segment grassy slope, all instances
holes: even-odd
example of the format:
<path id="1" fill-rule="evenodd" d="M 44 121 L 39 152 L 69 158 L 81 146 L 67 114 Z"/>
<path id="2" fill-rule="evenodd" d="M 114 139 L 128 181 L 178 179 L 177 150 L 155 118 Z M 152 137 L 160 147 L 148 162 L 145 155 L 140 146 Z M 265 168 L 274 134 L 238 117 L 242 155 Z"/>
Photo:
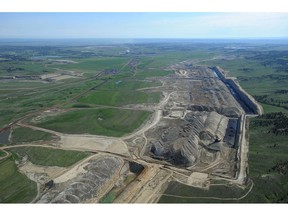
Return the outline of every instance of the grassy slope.
<path id="1" fill-rule="evenodd" d="M 49 118 L 43 122 L 37 124 L 37 126 L 54 130 L 61 132 L 67 133 L 84 134 L 94 134 L 112 136 L 121 136 L 127 133 L 131 132 L 140 126 L 147 118 L 150 113 L 146 111 L 127 110 L 115 109 L 106 109 L 84 110 L 72 111 L 53 117 Z"/>
<path id="2" fill-rule="evenodd" d="M 283 161 L 287 160 L 287 155 L 288 149 L 287 140 L 288 136 L 282 135 L 277 136 L 272 133 L 267 133 L 271 127 L 266 127 L 254 126 L 254 122 L 259 121 L 256 119 L 252 119 L 250 126 L 250 134 L 249 157 L 249 172 L 250 176 L 254 182 L 255 186 L 249 195 L 242 202 L 280 202 L 283 197 L 287 200 L 288 196 L 288 174 L 283 175 L 271 170 L 271 168 L 277 164 L 277 162 Z"/>
<path id="3" fill-rule="evenodd" d="M 217 203 L 234 202 L 231 200 L 226 200 L 228 199 L 235 198 L 239 198 L 246 194 L 249 189 L 250 188 L 248 188 L 244 190 L 243 189 L 227 185 L 215 186 L 210 186 L 210 190 L 206 190 L 198 188 L 191 187 L 177 182 L 171 182 L 168 188 L 164 193 L 169 195 L 184 196 L 183 198 L 181 197 L 175 197 L 163 195 L 159 201 L 161 203 L 187 203 L 191 202 L 196 203 Z M 223 200 L 210 198 L 211 197 L 223 198 Z"/>
<path id="4" fill-rule="evenodd" d="M 158 86 L 162 83 L 158 82 L 147 82 L 131 79 L 119 80 L 113 80 L 105 84 L 99 88 L 96 92 L 88 94 L 84 96 L 77 101 L 83 104 L 94 104 L 114 106 L 120 106 L 130 104 L 154 103 L 159 102 L 161 93 L 159 92 L 148 93 L 140 91 L 134 91 L 141 88 Z"/>
<path id="5" fill-rule="evenodd" d="M 0 161 L 0 173 L 1 171 L 0 180 L 0 203 L 23 203 L 30 202 L 37 194 L 37 190 L 36 183 L 30 180 L 24 175 L 20 173 L 17 171 L 17 167 L 14 162 L 12 158 L 11 157 L 7 159 Z"/>
<path id="6" fill-rule="evenodd" d="M 0 157 L 6 156 L 6 153 L 0 150 Z"/>
<path id="7" fill-rule="evenodd" d="M 51 140 L 53 136 L 53 135 L 46 132 L 33 130 L 29 128 L 27 128 L 17 127 L 16 129 L 15 127 L 12 133 L 12 142 L 15 143 L 20 143 L 31 142 L 41 140 Z"/>
<path id="8" fill-rule="evenodd" d="M 56 166 L 65 167 L 73 165 L 73 164 L 89 155 L 89 153 L 83 152 L 73 151 L 69 151 L 58 149 L 51 149 L 40 147 L 24 147 L 20 148 L 17 148 L 10 150 L 12 153 L 16 153 L 23 157 L 28 154 L 28 160 L 32 162 L 33 164 L 45 166 Z"/>

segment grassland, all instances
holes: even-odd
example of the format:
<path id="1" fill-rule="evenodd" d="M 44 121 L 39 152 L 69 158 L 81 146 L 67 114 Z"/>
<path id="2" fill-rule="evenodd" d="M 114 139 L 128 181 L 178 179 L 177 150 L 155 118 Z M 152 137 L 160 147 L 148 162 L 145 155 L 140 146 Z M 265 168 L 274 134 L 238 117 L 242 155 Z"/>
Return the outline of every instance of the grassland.
<path id="1" fill-rule="evenodd" d="M 137 78 L 142 79 L 150 77 L 158 77 L 167 76 L 174 73 L 173 71 L 161 70 L 144 70 L 146 71 L 142 71 L 136 72 L 138 73 L 134 76 Z"/>
<path id="2" fill-rule="evenodd" d="M 152 87 L 161 86 L 161 83 L 157 81 L 148 81 L 129 78 L 130 79 L 120 80 L 114 79 L 111 81 L 104 84 L 98 88 L 98 90 L 102 90 L 119 91 L 128 91 L 128 90 L 132 91 L 143 88 Z"/>
<path id="3" fill-rule="evenodd" d="M 154 103 L 158 103 L 160 101 L 161 93 L 157 92 L 151 93 L 147 93 L 139 91 L 101 91 L 85 96 L 78 100 L 81 103 L 104 105 L 115 106 L 120 106 L 130 104 Z"/>
<path id="4" fill-rule="evenodd" d="M 128 110 L 108 108 L 106 109 L 101 109 L 79 110 L 70 111 L 53 117 L 48 117 L 45 121 L 36 124 L 37 126 L 61 132 L 65 133 L 78 134 L 94 134 L 101 135 L 114 136 L 118 137 L 131 132 L 137 128 L 146 120 L 150 113 L 146 111 Z"/>
<path id="5" fill-rule="evenodd" d="M 263 120 L 256 118 L 251 120 L 250 128 L 249 163 L 249 172 L 255 186 L 249 195 L 242 202 L 288 202 L 288 166 L 279 166 L 284 170 L 274 169 L 280 164 L 287 161 L 287 157 L 288 147 L 287 143 L 288 135 L 277 135 L 271 132 L 270 132 L 273 124 L 267 122 L 270 126 L 259 126 L 258 122 Z"/>
<path id="6" fill-rule="evenodd" d="M 13 86 L 15 89 L 20 88 L 16 92 L 0 95 L 0 101 L 1 105 L 0 110 L 0 127 L 7 125 L 11 122 L 24 116 L 30 113 L 32 113 L 40 109 L 43 109 L 57 105 L 61 107 L 65 103 L 71 103 L 72 98 L 96 86 L 100 85 L 104 81 L 96 80 L 77 80 L 61 82 L 61 83 L 42 84 L 42 86 L 30 86 L 29 82 L 25 83 L 24 81 L 19 87 L 20 82 L 18 83 L 10 83 L 9 89 Z"/>
<path id="7" fill-rule="evenodd" d="M 267 104 L 265 104 L 261 103 L 262 106 L 264 110 L 264 113 L 279 112 L 288 113 L 288 110 L 282 107 L 275 106 Z"/>
<path id="8" fill-rule="evenodd" d="M 0 157 L 6 156 L 6 153 L 0 150 Z"/>
<path id="9" fill-rule="evenodd" d="M 171 182 L 168 188 L 161 197 L 159 201 L 161 203 L 187 203 L 191 202 L 196 203 L 217 203 L 238 202 L 233 200 L 234 199 L 240 198 L 246 194 L 249 189 L 249 187 L 245 189 L 237 188 L 239 187 L 228 185 L 224 185 L 210 186 L 209 190 L 202 189 L 188 186 L 177 182 Z"/>
<path id="10" fill-rule="evenodd" d="M 0 173 L 1 171 L 0 180 L 0 203 L 24 203 L 32 201 L 33 199 L 37 194 L 37 190 L 36 183 L 30 180 L 24 175 L 20 173 L 17 171 L 17 167 L 12 158 L 11 157 L 0 161 Z"/>
<path id="11" fill-rule="evenodd" d="M 143 68 L 147 69 L 146 68 L 154 70 L 157 69 L 165 69 L 169 66 L 178 63 L 182 61 L 191 59 L 198 60 L 204 60 L 209 59 L 215 56 L 215 54 L 210 52 L 208 52 L 205 50 L 199 50 L 199 47 L 193 50 L 178 51 L 177 48 L 178 48 L 176 45 L 175 49 L 168 52 L 166 51 L 160 51 L 160 53 L 156 54 L 153 56 L 146 56 L 141 59 L 143 64 L 139 64 L 138 68 L 141 70 Z"/>
<path id="12" fill-rule="evenodd" d="M 129 60 L 127 57 L 122 57 L 124 58 L 118 57 L 99 57 L 95 58 L 76 59 L 74 60 L 79 63 L 74 64 L 58 65 L 56 66 L 62 69 L 66 69 L 84 72 L 89 73 L 94 73 L 102 71 L 106 69 L 119 69 L 119 70 L 124 66 L 126 65 Z"/>
<path id="13" fill-rule="evenodd" d="M 67 167 L 72 165 L 78 161 L 82 159 L 83 159 L 89 155 L 89 153 L 83 152 L 73 151 L 69 151 L 58 149 L 52 149 L 41 147 L 23 147 L 19 148 L 15 148 L 11 150 L 10 150 L 13 154 L 17 154 L 21 157 L 28 155 L 28 160 L 32 162 L 33 164 L 45 166 L 54 166 Z"/>
<path id="14" fill-rule="evenodd" d="M 48 68 L 41 62 L 21 61 L 15 61 L 11 62 L 5 62 L 0 64 L 0 75 L 7 75 L 8 72 L 9 74 L 10 75 L 40 75 L 44 73 L 54 72 L 56 70 L 54 69 Z"/>
<path id="15" fill-rule="evenodd" d="M 46 132 L 33 130 L 28 128 L 18 127 L 16 128 L 14 128 L 12 134 L 12 143 L 16 144 L 20 143 L 24 143 L 36 141 L 42 140 L 41 141 L 53 140 L 53 135 Z"/>
<path id="16" fill-rule="evenodd" d="M 129 104 L 155 103 L 157 103 L 160 101 L 161 93 L 159 92 L 148 93 L 143 91 L 135 91 L 138 89 L 158 86 L 162 84 L 160 82 L 152 81 L 141 81 L 128 78 L 130 79 L 118 80 L 112 80 L 104 84 L 98 88 L 96 92 L 91 92 L 85 95 L 77 101 L 81 104 L 92 104 L 114 106 L 121 106 Z"/>

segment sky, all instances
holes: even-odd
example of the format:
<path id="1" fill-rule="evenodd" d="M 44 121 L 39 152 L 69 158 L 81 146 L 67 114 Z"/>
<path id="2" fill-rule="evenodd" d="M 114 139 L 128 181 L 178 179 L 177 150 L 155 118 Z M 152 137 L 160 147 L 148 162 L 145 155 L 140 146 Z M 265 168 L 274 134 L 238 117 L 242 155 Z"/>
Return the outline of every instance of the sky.
<path id="1" fill-rule="evenodd" d="M 85 13 L 32 13 L 28 12 L 24 13 L 6 13 L 0 12 L 0 38 L 99 38 L 192 38 L 256 38 L 279 37 L 288 37 L 288 13 L 211 13 L 195 12 L 187 13 L 181 12 L 170 13 L 164 12 L 160 13 L 128 12 L 122 12 L 118 13 L 114 12 L 109 13 L 105 12 Z"/>

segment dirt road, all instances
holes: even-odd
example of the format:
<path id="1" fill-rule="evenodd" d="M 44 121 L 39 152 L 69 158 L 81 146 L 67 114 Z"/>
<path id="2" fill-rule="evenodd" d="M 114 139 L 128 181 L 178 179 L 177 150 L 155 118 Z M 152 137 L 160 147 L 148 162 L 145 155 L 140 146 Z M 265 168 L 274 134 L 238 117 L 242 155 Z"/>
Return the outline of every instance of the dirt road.
<path id="1" fill-rule="evenodd" d="M 125 189 L 114 201 L 114 203 L 130 203 L 133 198 L 137 195 L 139 194 L 143 187 L 149 180 L 154 177 L 159 169 L 159 165 L 154 164 L 156 165 L 151 165 L 147 167 L 145 167 L 143 171 L 141 173 L 133 182 L 128 185 Z"/>
<path id="2" fill-rule="evenodd" d="M 244 184 L 247 177 L 248 161 L 248 148 L 249 142 L 246 138 L 246 115 L 243 115 L 241 118 L 242 123 L 240 128 L 241 136 L 239 140 L 239 145 L 240 145 L 238 154 L 240 162 L 239 163 L 239 169 L 237 177 L 235 181 L 235 183 L 242 184 Z"/>
<path id="3" fill-rule="evenodd" d="M 174 92 L 172 92 L 168 94 L 164 92 L 163 91 L 164 96 L 163 100 L 157 105 L 155 109 L 156 109 L 154 114 L 152 118 L 153 119 L 149 121 L 143 126 L 136 131 L 132 133 L 122 137 L 123 140 L 132 138 L 137 136 L 142 135 L 147 131 L 156 125 L 160 120 L 162 116 L 162 110 L 168 101 L 170 97 L 170 95 Z"/>
<path id="4" fill-rule="evenodd" d="M 95 151 L 99 150 L 100 151 L 106 151 L 127 156 L 130 156 L 127 146 L 123 141 L 122 139 L 118 138 L 104 136 L 92 135 L 78 134 L 80 135 L 74 134 L 65 134 L 51 130 L 38 127 L 21 123 L 17 123 L 17 125 L 35 130 L 37 130 L 49 133 L 56 135 L 60 137 L 60 141 L 54 143 L 58 145 L 64 149 L 70 150 L 71 149 L 78 150 Z"/>

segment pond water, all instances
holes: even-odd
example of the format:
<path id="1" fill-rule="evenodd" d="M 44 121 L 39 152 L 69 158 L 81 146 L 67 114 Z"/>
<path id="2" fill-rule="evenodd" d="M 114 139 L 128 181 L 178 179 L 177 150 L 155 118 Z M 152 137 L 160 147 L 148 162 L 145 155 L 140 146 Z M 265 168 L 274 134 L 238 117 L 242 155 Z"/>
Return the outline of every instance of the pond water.
<path id="1" fill-rule="evenodd" d="M 2 131 L 0 134 L 0 144 L 9 144 L 9 139 L 8 141 L 10 133 L 10 129 L 9 129 Z"/>

